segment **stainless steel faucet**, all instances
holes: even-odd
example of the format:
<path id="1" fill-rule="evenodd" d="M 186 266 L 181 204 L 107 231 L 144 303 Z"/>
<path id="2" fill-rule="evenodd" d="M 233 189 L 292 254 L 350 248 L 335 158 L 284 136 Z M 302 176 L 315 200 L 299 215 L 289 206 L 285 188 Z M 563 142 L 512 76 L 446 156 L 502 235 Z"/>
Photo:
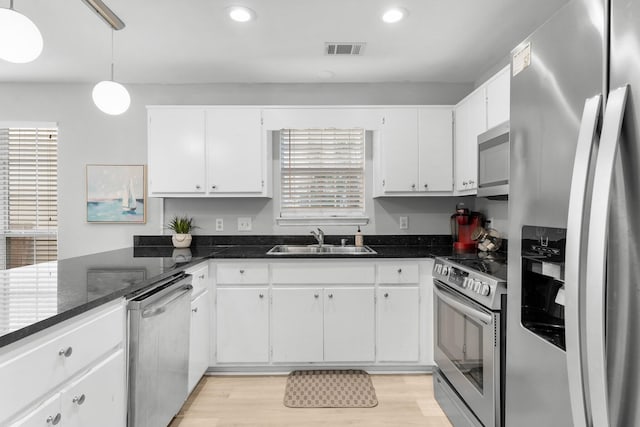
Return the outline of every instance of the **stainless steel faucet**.
<path id="1" fill-rule="evenodd" d="M 324 243 L 324 233 L 319 227 L 318 229 L 318 233 L 312 230 L 310 233 L 314 236 L 317 241 L 319 246 L 322 246 Z"/>

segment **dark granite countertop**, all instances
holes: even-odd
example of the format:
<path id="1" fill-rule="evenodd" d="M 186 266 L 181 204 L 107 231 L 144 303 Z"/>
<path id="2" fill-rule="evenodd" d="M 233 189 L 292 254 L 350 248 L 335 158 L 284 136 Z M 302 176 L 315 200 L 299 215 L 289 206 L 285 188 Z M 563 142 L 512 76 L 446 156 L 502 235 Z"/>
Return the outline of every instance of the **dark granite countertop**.
<path id="1" fill-rule="evenodd" d="M 311 236 L 195 236 L 191 249 L 176 249 L 171 247 L 171 236 L 134 236 L 134 247 L 7 270 L 3 272 L 3 279 L 0 283 L 0 348 L 91 309 L 121 297 L 132 297 L 161 280 L 175 274 L 205 259 L 263 259 L 268 260 L 298 258 L 311 259 L 422 258 L 448 255 L 452 253 L 449 236 L 398 236 L 366 236 L 365 244 L 375 250 L 378 254 L 354 255 L 266 255 L 267 251 L 276 244 L 311 244 L 315 242 Z M 325 242 L 329 244 L 340 244 L 340 239 L 345 238 L 352 244 L 354 236 L 327 236 Z"/>
<path id="2" fill-rule="evenodd" d="M 38 264 L 3 271 L 0 287 L 0 347 L 4 346 L 120 297 L 136 295 L 156 282 L 179 272 L 205 258 L 210 253 L 202 254 L 194 250 L 188 262 L 177 263 L 171 256 L 172 251 L 147 256 L 134 254 L 134 248 L 127 248 L 52 262 Z"/>

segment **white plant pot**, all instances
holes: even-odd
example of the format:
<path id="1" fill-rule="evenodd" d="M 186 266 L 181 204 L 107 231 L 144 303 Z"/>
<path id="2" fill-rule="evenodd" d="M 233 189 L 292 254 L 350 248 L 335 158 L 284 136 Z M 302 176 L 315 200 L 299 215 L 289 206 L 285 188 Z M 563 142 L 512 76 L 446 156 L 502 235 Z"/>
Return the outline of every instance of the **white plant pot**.
<path id="1" fill-rule="evenodd" d="M 175 234 L 172 236 L 172 240 L 174 247 L 179 248 L 185 248 L 190 246 L 192 239 L 192 238 L 191 234 Z"/>

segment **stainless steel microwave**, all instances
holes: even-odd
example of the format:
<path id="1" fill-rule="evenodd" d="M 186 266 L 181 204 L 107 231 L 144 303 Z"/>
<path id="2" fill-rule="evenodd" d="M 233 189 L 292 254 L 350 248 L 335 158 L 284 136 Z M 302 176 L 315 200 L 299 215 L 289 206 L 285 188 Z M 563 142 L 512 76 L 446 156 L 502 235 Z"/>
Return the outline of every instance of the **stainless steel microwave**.
<path id="1" fill-rule="evenodd" d="M 510 151 L 509 122 L 507 121 L 496 126 L 483 133 L 478 136 L 478 183 L 477 196 L 495 199 L 507 199 L 509 192 L 509 163 Z"/>

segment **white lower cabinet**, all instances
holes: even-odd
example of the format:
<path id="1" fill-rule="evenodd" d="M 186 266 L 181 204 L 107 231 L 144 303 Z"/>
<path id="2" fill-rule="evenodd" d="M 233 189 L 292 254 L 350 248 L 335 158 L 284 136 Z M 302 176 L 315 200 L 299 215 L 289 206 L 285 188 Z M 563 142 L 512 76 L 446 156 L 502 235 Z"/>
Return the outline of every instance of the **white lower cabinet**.
<path id="1" fill-rule="evenodd" d="M 210 319 L 209 306 L 210 308 L 209 296 L 209 292 L 205 291 L 191 301 L 191 323 L 190 334 L 189 357 L 188 380 L 188 391 L 191 393 L 209 366 L 209 349 Z"/>
<path id="2" fill-rule="evenodd" d="M 126 378 L 124 340 L 125 336 L 125 300 L 119 300 L 78 316 L 33 336 L 9 345 L 0 350 L 0 392 L 2 398 L 0 406 L 0 425 L 19 426 L 124 426 L 126 422 Z"/>
<path id="3" fill-rule="evenodd" d="M 219 287 L 217 291 L 216 314 L 216 345 L 217 361 L 221 363 L 267 363 L 269 359 L 269 287 L 263 287 L 231 287 L 225 288 Z"/>
<path id="4" fill-rule="evenodd" d="M 375 318 L 374 287 L 358 288 L 340 288 L 329 288 L 324 290 L 324 361 L 333 362 L 367 362 L 375 360 L 375 336 L 374 332 Z"/>
<path id="5" fill-rule="evenodd" d="M 102 362 L 62 391 L 61 396 L 62 418 L 62 425 L 78 427 L 110 427 L 122 425 L 123 421 L 122 415 L 125 411 L 125 393 L 123 373 L 125 369 L 124 356 L 124 351 L 120 350 Z"/>
<path id="6" fill-rule="evenodd" d="M 377 360 L 383 362 L 417 362 L 419 358 L 419 324 L 420 320 L 419 303 L 419 286 L 404 287 L 392 286 L 380 286 L 377 291 L 378 342 L 378 348 Z"/>
<path id="7" fill-rule="evenodd" d="M 432 365 L 431 335 L 432 318 L 429 294 L 432 286 L 430 272 L 432 260 L 399 259 L 389 260 L 315 260 L 279 260 L 270 262 L 241 260 L 219 262 L 213 261 L 216 273 L 214 329 L 211 339 L 216 356 L 211 361 L 221 369 L 227 370 L 233 367 L 242 370 L 243 366 L 276 368 L 285 365 L 311 365 L 386 366 L 390 369 L 400 366 L 411 368 Z"/>
<path id="8" fill-rule="evenodd" d="M 62 416 L 61 403 L 59 394 L 56 394 L 41 404 L 33 410 L 30 413 L 11 424 L 12 427 L 42 427 L 62 424 Z"/>
<path id="9" fill-rule="evenodd" d="M 272 361 L 277 362 L 319 362 L 323 360 L 323 293 L 322 288 L 305 287 L 307 288 L 277 288 L 272 290 Z"/>
<path id="10" fill-rule="evenodd" d="M 374 287 L 358 288 L 331 287 L 333 288 L 290 288 L 273 290 L 273 362 L 361 362 L 375 360 L 374 315 Z"/>

